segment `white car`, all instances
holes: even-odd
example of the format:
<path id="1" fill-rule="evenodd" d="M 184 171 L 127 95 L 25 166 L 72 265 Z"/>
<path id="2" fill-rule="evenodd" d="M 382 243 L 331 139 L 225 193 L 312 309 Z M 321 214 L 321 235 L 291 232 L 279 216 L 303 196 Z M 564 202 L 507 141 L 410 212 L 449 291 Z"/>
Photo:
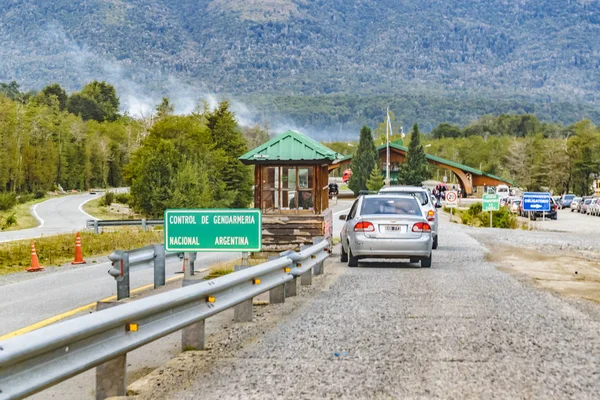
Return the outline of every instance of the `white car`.
<path id="1" fill-rule="evenodd" d="M 438 232 L 439 222 L 437 208 L 441 207 L 441 204 L 432 203 L 428 189 L 416 186 L 393 186 L 382 188 L 379 192 L 379 194 L 384 194 L 388 195 L 392 194 L 405 195 L 412 195 L 418 199 L 425 216 L 432 229 L 433 241 L 433 249 L 437 249 L 438 245 L 439 230 Z"/>

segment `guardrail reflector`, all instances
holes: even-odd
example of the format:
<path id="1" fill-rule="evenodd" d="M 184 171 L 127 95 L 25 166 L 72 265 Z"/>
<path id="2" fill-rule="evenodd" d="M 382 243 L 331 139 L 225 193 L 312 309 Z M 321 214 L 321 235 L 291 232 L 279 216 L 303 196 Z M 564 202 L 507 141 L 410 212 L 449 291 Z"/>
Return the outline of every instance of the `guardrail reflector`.
<path id="1" fill-rule="evenodd" d="M 126 331 L 131 332 L 137 332 L 139 329 L 139 325 L 136 323 L 130 323 L 126 325 Z"/>
<path id="2" fill-rule="evenodd" d="M 260 279 L 256 278 L 254 279 L 253 280 L 253 284 L 257 285 L 261 283 Z"/>
<path id="3" fill-rule="evenodd" d="M 301 266 L 302 268 L 302 263 L 296 263 L 296 267 L 300 268 Z"/>
<path id="4" fill-rule="evenodd" d="M 215 298 L 214 296 L 208 296 L 206 300 L 209 303 L 214 303 L 216 299 Z"/>
<path id="5" fill-rule="evenodd" d="M 284 270 L 287 274 L 288 273 L 292 270 L 288 267 L 285 267 Z"/>
<path id="6" fill-rule="evenodd" d="M 316 255 L 311 255 L 311 259 L 316 259 Z"/>

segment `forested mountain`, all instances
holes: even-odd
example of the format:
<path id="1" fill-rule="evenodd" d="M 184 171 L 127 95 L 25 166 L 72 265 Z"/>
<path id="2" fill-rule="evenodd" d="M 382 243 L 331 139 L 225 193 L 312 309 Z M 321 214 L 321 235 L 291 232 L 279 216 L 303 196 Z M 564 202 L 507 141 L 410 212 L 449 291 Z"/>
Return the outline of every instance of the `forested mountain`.
<path id="1" fill-rule="evenodd" d="M 444 121 L 464 124 L 483 113 L 548 111 L 560 103 L 568 103 L 571 110 L 559 116 L 549 113 L 543 118 L 569 123 L 587 116 L 597 121 L 600 104 L 600 4 L 599 0 L 317 0 L 52 0 L 13 0 L 0 2 L 0 82 L 17 81 L 24 89 L 40 89 L 53 81 L 70 90 L 78 90 L 91 79 L 105 80 L 115 85 L 125 106 L 134 107 L 145 97 L 155 98 L 175 92 L 174 86 L 189 85 L 188 97 L 216 93 L 244 99 L 247 106 L 270 118 L 304 113 L 302 108 L 331 103 L 345 107 L 350 112 L 330 116 L 334 121 L 312 122 L 305 119 L 296 123 L 317 129 L 354 129 L 361 124 L 360 115 L 381 115 L 382 95 L 407 108 L 394 110 L 406 125 L 417 122 L 426 129 Z M 288 115 L 289 96 L 309 96 L 300 99 Z M 464 103 L 474 104 L 479 110 L 465 109 Z M 359 97 L 369 99 L 366 103 L 355 100 Z"/>

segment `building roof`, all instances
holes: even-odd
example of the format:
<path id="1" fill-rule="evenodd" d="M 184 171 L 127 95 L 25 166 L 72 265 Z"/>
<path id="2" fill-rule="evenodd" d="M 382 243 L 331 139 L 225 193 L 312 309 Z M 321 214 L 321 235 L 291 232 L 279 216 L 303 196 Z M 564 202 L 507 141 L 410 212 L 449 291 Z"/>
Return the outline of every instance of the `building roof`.
<path id="1" fill-rule="evenodd" d="M 318 164 L 325 163 L 330 164 L 338 158 L 339 154 L 300 132 L 288 130 L 238 158 L 245 164 Z"/>
<path id="2" fill-rule="evenodd" d="M 448 165 L 476 175 L 484 176 L 504 182 L 508 183 L 514 186 L 515 184 L 513 181 L 491 174 L 485 172 L 471 167 L 448 160 L 443 158 L 428 154 L 426 154 L 426 158 L 429 160 L 435 161 L 439 163 Z M 390 148 L 394 148 L 401 151 L 408 152 L 408 148 L 404 146 L 400 145 L 395 142 L 390 142 Z M 352 155 L 350 155 L 340 159 L 338 162 L 346 161 L 352 159 Z M 384 144 L 377 147 L 376 149 L 378 152 L 386 148 L 385 144 Z"/>

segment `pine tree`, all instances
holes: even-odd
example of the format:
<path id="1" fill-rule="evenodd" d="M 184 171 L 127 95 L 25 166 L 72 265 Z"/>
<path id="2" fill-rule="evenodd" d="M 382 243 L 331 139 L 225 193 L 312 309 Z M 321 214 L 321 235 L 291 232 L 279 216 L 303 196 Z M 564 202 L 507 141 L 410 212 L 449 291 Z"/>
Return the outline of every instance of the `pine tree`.
<path id="1" fill-rule="evenodd" d="M 420 133 L 417 124 L 414 124 L 406 158 L 406 162 L 402 167 L 400 171 L 400 180 L 404 185 L 421 186 L 423 182 L 431 177 L 428 165 L 426 155 L 420 141 Z"/>
<path id="2" fill-rule="evenodd" d="M 374 168 L 373 168 L 371 173 L 369 179 L 366 184 L 369 191 L 378 192 L 385 184 L 384 178 L 377 162 Z"/>
<path id="3" fill-rule="evenodd" d="M 251 171 L 249 167 L 242 164 L 238 158 L 248 150 L 245 140 L 239 128 L 233 112 L 229 110 L 229 104 L 225 101 L 220 103 L 216 109 L 206 115 L 207 125 L 211 132 L 211 137 L 215 145 L 216 156 L 220 156 L 223 161 L 221 178 L 226 185 L 225 187 L 226 191 L 235 193 L 234 201 L 230 206 L 234 208 L 246 208 L 252 200 L 253 195 L 252 188 L 252 180 Z"/>
<path id="4" fill-rule="evenodd" d="M 373 169 L 377 163 L 378 156 L 370 128 L 363 126 L 360 133 L 360 138 L 358 147 L 353 157 L 351 166 L 352 174 L 348 186 L 357 196 L 361 190 L 367 190 L 367 181 Z"/>

